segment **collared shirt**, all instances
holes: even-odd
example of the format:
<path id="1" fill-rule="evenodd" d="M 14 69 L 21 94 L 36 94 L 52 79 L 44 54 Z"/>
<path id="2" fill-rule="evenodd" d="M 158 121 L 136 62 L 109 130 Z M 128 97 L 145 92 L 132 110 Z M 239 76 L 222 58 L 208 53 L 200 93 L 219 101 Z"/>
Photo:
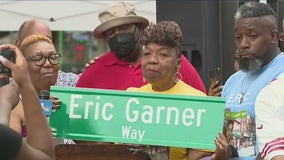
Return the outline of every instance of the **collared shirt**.
<path id="1" fill-rule="evenodd" d="M 146 83 L 143 78 L 141 70 L 141 66 L 139 62 L 137 65 L 134 65 L 124 61 L 118 59 L 113 51 L 109 51 L 109 52 L 100 57 L 98 60 L 87 69 L 86 69 L 80 77 L 79 82 L 78 80 L 77 87 L 104 89 L 124 90 L 131 86 L 135 87 L 139 87 L 145 84 Z"/>

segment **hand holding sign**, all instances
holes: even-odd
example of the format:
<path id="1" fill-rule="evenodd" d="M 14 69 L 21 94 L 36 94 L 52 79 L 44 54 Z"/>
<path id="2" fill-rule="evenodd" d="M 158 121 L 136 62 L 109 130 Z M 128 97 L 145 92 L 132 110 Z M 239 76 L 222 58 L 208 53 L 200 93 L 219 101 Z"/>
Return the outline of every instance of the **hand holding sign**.
<path id="1" fill-rule="evenodd" d="M 52 128 L 56 129 L 58 138 L 67 138 L 77 140 L 84 140 L 126 143 L 166 146 L 172 146 L 190 148 L 199 148 L 215 150 L 214 139 L 223 128 L 224 104 L 224 100 L 219 97 L 205 97 L 176 95 L 154 94 L 141 93 L 111 90 L 101 90 L 77 88 L 68 88 L 51 86 L 51 90 L 52 94 L 59 98 L 62 102 L 61 108 L 53 112 L 49 122 Z"/>

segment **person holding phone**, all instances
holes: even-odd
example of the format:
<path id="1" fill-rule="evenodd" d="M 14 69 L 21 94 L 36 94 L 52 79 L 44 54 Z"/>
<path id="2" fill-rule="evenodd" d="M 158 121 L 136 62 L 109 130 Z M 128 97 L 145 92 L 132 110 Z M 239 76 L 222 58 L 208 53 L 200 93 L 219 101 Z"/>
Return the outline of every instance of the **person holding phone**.
<path id="1" fill-rule="evenodd" d="M 14 97 L 18 97 L 19 91 L 21 95 L 21 100 L 23 104 L 24 115 L 26 120 L 26 126 L 29 131 L 25 140 L 22 140 L 21 135 L 17 133 L 11 129 L 4 123 L 0 121 L 0 151 L 0 159 L 10 160 L 14 159 L 19 160 L 25 159 L 34 160 L 42 159 L 47 160 L 51 160 L 55 158 L 53 146 L 53 141 L 52 134 L 50 128 L 42 111 L 38 96 L 36 91 L 33 85 L 29 72 L 28 65 L 25 58 L 17 47 L 12 45 L 1 45 L 0 50 L 4 50 L 9 49 L 14 50 L 16 59 L 14 63 L 2 56 L 0 56 L 0 62 L 6 67 L 11 70 L 11 75 L 13 80 L 4 86 L 0 87 L 0 109 L 6 108 L 4 109 L 11 111 L 15 103 L 17 103 L 17 99 Z M 0 79 L 10 78 L 6 75 L 0 73 Z M 6 117 L 9 112 L 5 113 L 1 112 L 0 113 L 1 118 L 4 113 Z"/>

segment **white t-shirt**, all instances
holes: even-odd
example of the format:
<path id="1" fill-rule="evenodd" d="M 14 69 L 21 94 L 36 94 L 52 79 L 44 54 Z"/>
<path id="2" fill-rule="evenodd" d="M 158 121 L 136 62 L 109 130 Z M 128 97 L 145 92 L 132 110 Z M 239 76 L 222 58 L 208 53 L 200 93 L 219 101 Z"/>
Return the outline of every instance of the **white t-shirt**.
<path id="1" fill-rule="evenodd" d="M 261 155 L 265 160 L 269 160 L 278 155 L 284 155 L 284 73 L 282 73 L 277 79 L 271 82 L 268 86 L 264 87 L 258 95 L 256 99 L 255 105 L 256 121 L 256 129 L 257 139 L 259 144 L 259 148 Z"/>

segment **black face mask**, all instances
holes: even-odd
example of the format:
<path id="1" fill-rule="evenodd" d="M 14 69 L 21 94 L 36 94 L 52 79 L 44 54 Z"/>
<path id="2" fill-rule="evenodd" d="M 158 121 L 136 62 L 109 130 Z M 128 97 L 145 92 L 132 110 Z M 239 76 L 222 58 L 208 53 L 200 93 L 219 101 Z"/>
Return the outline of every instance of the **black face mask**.
<path id="1" fill-rule="evenodd" d="M 132 54 L 136 47 L 136 42 L 135 38 L 132 33 L 119 33 L 110 39 L 108 43 L 110 48 L 116 55 L 119 59 L 127 57 Z"/>

